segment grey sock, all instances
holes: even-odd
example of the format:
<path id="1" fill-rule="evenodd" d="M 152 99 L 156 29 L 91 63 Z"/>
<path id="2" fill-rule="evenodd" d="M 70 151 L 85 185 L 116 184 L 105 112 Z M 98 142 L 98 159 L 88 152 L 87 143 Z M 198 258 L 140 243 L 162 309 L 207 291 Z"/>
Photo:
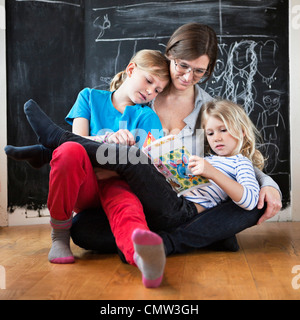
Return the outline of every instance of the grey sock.
<path id="1" fill-rule="evenodd" d="M 57 227 L 52 229 L 51 235 L 52 241 L 52 246 L 48 256 L 48 260 L 53 263 L 61 264 L 74 263 L 75 260 L 70 248 L 70 225 L 72 221 L 71 219 L 67 221 L 59 221 L 51 218 L 51 225 Z M 60 228 L 62 229 L 56 228 L 60 225 L 63 225 L 68 228 Z"/>

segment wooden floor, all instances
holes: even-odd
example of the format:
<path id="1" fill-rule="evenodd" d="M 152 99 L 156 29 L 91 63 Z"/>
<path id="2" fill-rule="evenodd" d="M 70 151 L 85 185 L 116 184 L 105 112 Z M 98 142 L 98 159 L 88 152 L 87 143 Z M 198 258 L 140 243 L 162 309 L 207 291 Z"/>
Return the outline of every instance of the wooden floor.
<path id="1" fill-rule="evenodd" d="M 143 287 L 139 270 L 132 266 L 121 263 L 117 255 L 97 255 L 79 248 L 72 244 L 72 249 L 76 257 L 76 263 L 71 265 L 56 265 L 48 262 L 47 257 L 50 246 L 50 227 L 46 225 L 0 228 L 0 263 L 5 269 L 6 280 L 5 285 L 6 289 L 0 289 L 0 300 L 35 299 L 79 299 L 140 300 L 173 299 L 177 300 L 196 299 L 300 299 L 300 268 L 300 222 L 270 222 L 244 231 L 237 236 L 241 248 L 237 253 L 215 252 L 201 250 L 187 254 L 168 257 L 165 271 L 165 275 L 162 285 L 156 289 L 147 289 Z M 292 269 L 295 265 L 299 265 L 297 273 L 293 274 Z M 294 289 L 291 280 L 298 275 L 294 280 Z"/>

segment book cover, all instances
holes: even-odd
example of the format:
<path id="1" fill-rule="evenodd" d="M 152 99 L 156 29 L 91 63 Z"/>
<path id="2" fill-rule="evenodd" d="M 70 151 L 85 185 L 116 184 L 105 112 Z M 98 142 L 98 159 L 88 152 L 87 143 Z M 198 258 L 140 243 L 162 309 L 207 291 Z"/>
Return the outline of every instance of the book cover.
<path id="1" fill-rule="evenodd" d="M 145 143 L 143 150 L 148 156 L 159 172 L 163 174 L 168 182 L 177 193 L 179 196 L 195 188 L 199 188 L 202 185 L 210 184 L 209 180 L 203 177 L 192 175 L 188 168 L 189 158 L 191 155 L 187 148 L 183 144 L 181 139 L 174 135 L 170 135 L 154 141 L 148 144 Z M 145 139 L 149 142 L 149 136 Z"/>

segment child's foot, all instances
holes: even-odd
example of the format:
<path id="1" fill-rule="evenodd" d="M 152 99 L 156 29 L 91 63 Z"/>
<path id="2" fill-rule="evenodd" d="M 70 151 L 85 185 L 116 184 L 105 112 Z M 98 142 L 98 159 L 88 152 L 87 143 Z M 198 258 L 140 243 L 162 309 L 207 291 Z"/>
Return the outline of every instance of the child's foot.
<path id="1" fill-rule="evenodd" d="M 51 263 L 60 264 L 67 264 L 74 263 L 75 261 L 74 257 L 70 249 L 70 230 L 68 229 L 52 229 L 51 237 L 52 239 L 52 246 L 49 253 L 48 258 L 48 259 Z"/>
<path id="2" fill-rule="evenodd" d="M 143 283 L 147 288 L 153 288 L 158 287 L 161 283 L 163 275 L 166 259 L 163 243 L 161 237 L 151 231 L 139 229 L 135 229 L 132 235 L 132 238 L 134 245 L 135 252 L 134 257 L 135 262 L 139 269 L 142 273 L 142 277 Z"/>
<path id="3" fill-rule="evenodd" d="M 56 125 L 42 110 L 34 100 L 30 100 L 25 103 L 24 107 L 24 111 L 26 115 L 27 119 L 38 138 L 38 141 L 46 147 L 49 148 L 54 149 L 59 146 L 59 141 L 62 135 L 66 131 Z"/>
<path id="4" fill-rule="evenodd" d="M 21 147 L 17 147 L 9 145 L 5 147 L 5 152 L 7 156 L 13 159 L 18 161 L 25 160 L 33 167 L 36 168 L 41 168 L 44 164 L 49 163 L 52 157 L 52 150 L 44 147 L 45 146 L 39 145 L 34 145 Z"/>

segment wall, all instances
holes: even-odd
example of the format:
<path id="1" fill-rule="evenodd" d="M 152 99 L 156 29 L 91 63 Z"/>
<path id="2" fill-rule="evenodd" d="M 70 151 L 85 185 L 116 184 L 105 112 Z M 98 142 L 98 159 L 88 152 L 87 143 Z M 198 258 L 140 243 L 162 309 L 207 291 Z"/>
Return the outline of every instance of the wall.
<path id="1" fill-rule="evenodd" d="M 300 108 L 300 62 L 299 58 L 300 48 L 300 0 L 291 0 L 290 3 L 290 65 L 290 98 L 291 142 L 291 205 L 292 217 L 294 221 L 300 221 L 300 168 L 299 164 L 300 154 L 299 130 Z"/>
<path id="2" fill-rule="evenodd" d="M 0 185 L 0 226 L 7 225 L 7 162 L 5 154 L 2 151 L 6 144 L 7 138 L 6 121 L 7 117 L 6 108 L 6 65 L 5 24 L 5 0 L 0 0 L 0 115 L 1 113 L 0 122 Z"/>

